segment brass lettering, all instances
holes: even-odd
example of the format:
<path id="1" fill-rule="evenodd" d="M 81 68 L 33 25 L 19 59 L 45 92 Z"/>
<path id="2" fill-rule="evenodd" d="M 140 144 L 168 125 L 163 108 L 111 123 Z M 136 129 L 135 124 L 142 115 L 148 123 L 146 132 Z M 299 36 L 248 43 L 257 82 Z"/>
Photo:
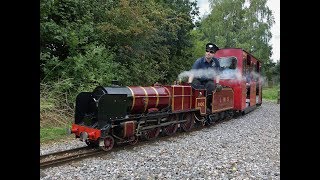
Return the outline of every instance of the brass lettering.
<path id="1" fill-rule="evenodd" d="M 204 107 L 204 102 L 198 102 L 197 106 L 200 107 Z"/>

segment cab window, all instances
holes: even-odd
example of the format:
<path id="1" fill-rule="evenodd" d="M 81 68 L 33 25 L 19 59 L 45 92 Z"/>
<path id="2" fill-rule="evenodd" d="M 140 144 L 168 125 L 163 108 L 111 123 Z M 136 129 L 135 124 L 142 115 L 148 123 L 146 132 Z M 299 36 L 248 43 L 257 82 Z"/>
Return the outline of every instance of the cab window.
<path id="1" fill-rule="evenodd" d="M 237 74 L 237 58 L 233 56 L 229 57 L 222 57 L 219 59 L 221 68 L 221 72 L 220 77 L 222 79 L 235 79 Z"/>

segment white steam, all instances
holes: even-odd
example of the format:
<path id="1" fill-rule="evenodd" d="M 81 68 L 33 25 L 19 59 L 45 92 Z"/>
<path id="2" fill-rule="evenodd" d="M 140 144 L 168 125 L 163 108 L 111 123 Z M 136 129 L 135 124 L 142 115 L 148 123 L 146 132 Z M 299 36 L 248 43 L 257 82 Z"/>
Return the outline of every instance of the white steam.
<path id="1" fill-rule="evenodd" d="M 237 69 L 224 69 L 220 74 L 220 79 L 229 79 L 233 82 L 239 82 L 246 81 L 248 77 L 249 78 L 259 79 L 260 81 L 263 85 L 266 79 L 266 78 L 256 72 L 252 72 L 246 76 L 242 76 L 240 71 Z M 178 80 L 181 82 L 187 81 L 188 77 L 192 75 L 194 75 L 194 78 L 203 78 L 214 79 L 217 75 L 218 74 L 214 69 L 210 68 L 206 69 L 194 69 L 180 73 L 178 76 Z"/>
<path id="2" fill-rule="evenodd" d="M 192 75 L 194 75 L 194 78 L 204 78 L 211 79 L 216 78 L 214 77 L 218 74 L 217 73 L 213 68 L 210 68 L 206 69 L 192 69 L 189 71 L 185 71 L 179 74 L 178 77 L 179 80 L 187 78 Z"/>

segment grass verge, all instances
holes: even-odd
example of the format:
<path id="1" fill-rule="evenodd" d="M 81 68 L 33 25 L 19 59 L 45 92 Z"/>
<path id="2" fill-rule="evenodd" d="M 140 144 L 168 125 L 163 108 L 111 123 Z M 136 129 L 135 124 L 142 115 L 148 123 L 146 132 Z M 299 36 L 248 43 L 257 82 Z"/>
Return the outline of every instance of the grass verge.
<path id="1" fill-rule="evenodd" d="M 40 128 L 40 143 L 46 143 L 57 140 L 65 138 L 68 134 L 67 133 L 67 127 L 65 126 L 63 127 L 56 127 Z"/>
<path id="2" fill-rule="evenodd" d="M 263 87 L 262 92 L 262 98 L 265 99 L 270 100 L 274 102 L 275 101 L 277 101 L 278 97 L 278 91 L 280 91 L 280 87 L 278 86 L 274 86 L 276 87 Z"/>

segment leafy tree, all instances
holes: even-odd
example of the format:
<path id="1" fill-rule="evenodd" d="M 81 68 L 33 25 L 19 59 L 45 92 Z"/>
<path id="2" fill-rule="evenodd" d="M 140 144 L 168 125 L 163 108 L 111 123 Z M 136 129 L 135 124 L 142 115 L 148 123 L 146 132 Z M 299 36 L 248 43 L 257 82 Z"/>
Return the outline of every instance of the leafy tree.
<path id="1" fill-rule="evenodd" d="M 150 0 L 146 1 L 138 0 L 88 0 L 84 1 L 72 0 L 58 0 L 50 1 L 40 0 L 40 77 L 41 83 L 53 87 L 52 92 L 66 93 L 71 100 L 79 91 L 88 90 L 99 84 L 108 85 L 111 80 L 117 79 L 124 85 L 150 85 L 158 81 L 168 84 L 175 80 L 180 72 L 190 68 L 193 43 L 189 32 L 194 28 L 193 21 L 198 12 L 195 2 L 184 0 L 169 1 L 165 0 Z"/>
<path id="2" fill-rule="evenodd" d="M 101 24 L 101 29 L 104 33 L 104 41 L 106 46 L 111 46 L 116 54 L 116 59 L 122 66 L 124 72 L 131 72 L 128 74 L 121 74 L 126 84 L 149 85 L 159 81 L 165 83 L 172 82 L 177 76 L 181 69 L 185 69 L 186 60 L 192 52 L 186 50 L 192 44 L 189 32 L 193 28 L 191 11 L 193 5 L 188 1 L 156 1 L 120 0 L 118 6 L 113 7 L 107 14 L 106 22 Z"/>
<path id="3" fill-rule="evenodd" d="M 278 62 L 271 62 L 273 61 L 266 62 L 263 66 L 262 70 L 264 75 L 265 75 L 267 81 L 271 82 L 271 81 L 277 84 L 278 83 L 280 82 L 280 60 L 276 61 Z"/>
<path id="4" fill-rule="evenodd" d="M 165 43 L 169 48 L 170 58 L 169 67 L 168 71 L 171 73 L 167 73 L 166 78 L 171 82 L 177 78 L 178 74 L 186 70 L 189 70 L 194 60 L 192 50 L 194 46 L 193 41 L 191 34 L 192 29 L 195 27 L 194 22 L 196 18 L 199 14 L 199 9 L 197 6 L 197 1 L 191 2 L 188 0 L 177 0 L 175 1 L 163 0 L 160 2 L 164 3 L 164 7 L 168 7 L 172 10 L 167 13 L 167 18 L 170 21 L 164 25 L 164 29 L 161 31 L 164 33 L 164 37 L 168 37 Z"/>
<path id="5" fill-rule="evenodd" d="M 51 59 L 45 54 L 41 54 L 44 59 L 48 58 L 44 71 L 46 75 L 43 81 L 54 85 L 56 89 L 58 89 L 62 92 L 68 92 L 72 94 L 77 92 L 84 91 L 92 90 L 95 86 L 100 85 L 106 85 L 114 79 L 119 75 L 114 69 L 118 69 L 119 65 L 112 60 L 114 55 L 102 46 L 96 46 L 91 44 L 83 48 L 86 53 L 66 58 L 64 61 L 60 61 L 56 58 Z"/>
<path id="6" fill-rule="evenodd" d="M 242 48 L 248 51 L 264 62 L 269 61 L 272 54 L 272 48 L 269 42 L 272 36 L 270 29 L 274 22 L 274 18 L 270 9 L 266 5 L 267 0 L 210 0 L 211 10 L 212 8 L 211 14 L 202 20 L 201 24 L 198 30 L 204 35 L 201 39 L 207 39 L 212 42 L 214 42 L 220 47 L 237 47 Z"/>
<path id="7" fill-rule="evenodd" d="M 40 57 L 40 73 L 41 71 L 40 80 L 49 75 L 44 74 L 44 70 L 46 67 L 48 59 L 52 59 L 52 62 L 59 63 L 70 57 L 85 53 L 85 46 L 94 43 L 98 44 L 101 36 L 101 31 L 96 27 L 99 22 L 100 21 L 105 18 L 104 11 L 113 4 L 105 0 L 89 0 L 85 1 L 69 0 L 58 0 L 52 1 L 40 0 L 40 51 L 42 55 Z M 61 75 L 57 72 L 52 74 L 52 77 L 58 77 Z M 55 68 L 56 72 L 60 69 Z"/>

